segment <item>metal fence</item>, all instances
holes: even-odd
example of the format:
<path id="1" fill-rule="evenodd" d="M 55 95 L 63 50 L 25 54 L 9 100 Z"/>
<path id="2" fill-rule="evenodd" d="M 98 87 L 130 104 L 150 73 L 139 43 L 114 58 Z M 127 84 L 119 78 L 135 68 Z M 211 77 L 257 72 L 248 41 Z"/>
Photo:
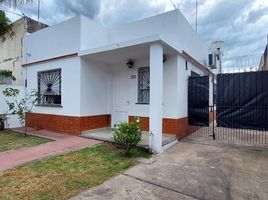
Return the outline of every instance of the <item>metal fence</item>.
<path id="1" fill-rule="evenodd" d="M 235 143 L 254 144 L 268 144 L 268 72 L 259 72 L 249 72 L 226 74 L 219 74 L 217 77 L 217 84 L 215 92 L 216 99 L 211 106 L 203 105 L 203 107 L 193 108 L 189 108 L 192 110 L 198 109 L 194 117 L 192 112 L 188 112 L 188 119 L 194 118 L 197 121 L 188 120 L 188 133 L 194 136 L 203 137 Z M 188 98 L 197 98 L 189 100 L 198 102 L 200 97 L 192 94 L 193 84 L 188 89 Z M 201 116 L 206 115 L 209 106 L 208 124 L 198 122 Z M 205 79 L 196 77 L 195 83 L 199 79 Z M 192 84 L 189 78 L 189 86 Z M 207 86 L 207 84 L 203 84 L 202 87 Z M 193 87 L 201 87 L 197 85 Z"/>

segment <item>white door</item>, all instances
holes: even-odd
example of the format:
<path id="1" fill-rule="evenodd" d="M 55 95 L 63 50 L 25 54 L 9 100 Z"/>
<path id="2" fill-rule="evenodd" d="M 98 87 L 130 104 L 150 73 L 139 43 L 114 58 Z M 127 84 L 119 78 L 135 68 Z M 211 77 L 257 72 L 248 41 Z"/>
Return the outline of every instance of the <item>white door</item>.
<path id="1" fill-rule="evenodd" d="M 117 123 L 120 122 L 128 122 L 129 98 L 129 88 L 128 71 L 122 70 L 119 71 L 121 72 L 116 72 L 114 75 L 112 82 L 112 126 Z"/>

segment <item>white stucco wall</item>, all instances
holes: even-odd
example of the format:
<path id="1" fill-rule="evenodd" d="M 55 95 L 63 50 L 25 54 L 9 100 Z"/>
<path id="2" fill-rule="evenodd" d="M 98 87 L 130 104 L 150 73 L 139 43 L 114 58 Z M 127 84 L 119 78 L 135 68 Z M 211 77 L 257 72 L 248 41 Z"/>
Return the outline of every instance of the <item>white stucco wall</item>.
<path id="1" fill-rule="evenodd" d="M 61 96 L 62 107 L 49 107 L 35 106 L 32 112 L 42 113 L 55 114 L 73 116 L 80 116 L 80 100 L 81 98 L 80 91 L 81 69 L 80 65 L 81 63 L 79 57 L 70 58 L 42 63 L 27 67 L 27 90 L 28 92 L 33 89 L 38 90 L 38 79 L 37 74 L 39 71 L 43 71 L 61 68 L 61 92 L 62 98 Z"/>
<path id="2" fill-rule="evenodd" d="M 81 24 L 81 18 L 82 17 L 78 16 L 71 19 L 55 25 L 25 36 L 23 40 L 23 64 L 29 63 L 42 60 L 51 58 L 65 55 L 75 53 L 77 53 L 80 48 L 80 42 L 81 34 L 80 30 Z"/>
<path id="3" fill-rule="evenodd" d="M 104 114 L 110 114 L 110 93 L 111 71 L 110 67 L 102 63 L 98 63 L 85 59 L 81 59 L 81 81 L 80 79 L 81 97 L 80 104 L 81 116 L 99 115 Z"/>
<path id="4" fill-rule="evenodd" d="M 202 40 L 194 30 L 187 20 L 178 10 L 168 12 L 147 18 L 134 22 L 116 27 L 108 28 L 104 28 L 97 24 L 93 21 L 84 17 L 81 18 L 81 28 L 82 32 L 81 43 L 82 44 L 80 50 L 93 49 L 99 47 L 115 44 L 122 42 L 134 40 L 139 38 L 143 38 L 147 36 L 158 35 L 167 43 L 178 51 L 184 50 L 201 63 L 206 64 L 208 55 L 208 49 Z"/>
<path id="5" fill-rule="evenodd" d="M 81 116 L 108 114 L 112 114 L 114 96 L 112 87 L 114 87 L 113 83 L 113 79 L 119 77 L 115 75 L 121 74 L 129 80 L 126 83 L 127 87 L 120 87 L 120 89 L 129 90 L 121 93 L 127 94 L 128 98 L 124 96 L 116 98 L 123 98 L 125 104 L 129 100 L 128 115 L 137 116 L 142 116 L 149 117 L 149 105 L 137 104 L 138 100 L 138 68 L 141 67 L 149 66 L 149 59 L 141 59 L 135 61 L 135 67 L 131 69 L 128 69 L 124 62 L 116 64 L 108 65 L 91 61 L 86 59 L 81 59 L 81 102 L 80 106 L 81 112 Z M 163 109 L 165 118 L 176 118 L 178 111 L 177 97 L 176 93 L 177 87 L 177 80 L 176 73 L 177 75 L 176 56 L 169 57 L 164 64 L 164 90 Z M 130 77 L 135 74 L 135 79 Z"/>
<path id="6" fill-rule="evenodd" d="M 28 67 L 27 73 L 28 85 L 28 91 L 31 89 L 37 89 L 37 72 L 51 69 L 62 68 L 62 108 L 46 107 L 35 107 L 33 112 L 76 116 L 85 116 L 107 114 L 112 114 L 113 98 L 112 82 L 115 74 L 121 73 L 128 77 L 128 87 L 124 88 L 128 90 L 128 97 L 125 101 L 129 101 L 128 114 L 132 116 L 140 116 L 149 117 L 149 105 L 137 104 L 138 94 L 138 68 L 141 67 L 149 66 L 149 59 L 141 59 L 135 61 L 135 67 L 131 69 L 127 68 L 124 62 L 116 64 L 109 65 L 83 58 L 76 57 L 67 59 L 49 62 L 36 65 L 33 67 Z M 188 94 L 188 79 L 191 74 L 191 70 L 201 75 L 205 75 L 203 71 L 188 62 L 188 68 L 186 71 L 185 60 L 180 56 L 173 55 L 167 58 L 167 60 L 164 64 L 163 81 L 163 118 L 181 118 L 187 116 Z M 212 105 L 212 84 L 210 90 L 210 105 Z M 134 74 L 136 78 L 131 78 Z"/>
<path id="7" fill-rule="evenodd" d="M 173 57 L 168 57 L 167 61 L 164 63 L 163 80 L 163 117 L 166 118 L 177 118 L 177 112 L 178 108 L 177 99 L 177 79 L 176 75 L 177 73 L 176 56 L 171 56 Z M 138 100 L 138 68 L 141 67 L 149 66 L 149 59 L 142 59 L 144 60 L 137 61 L 135 64 L 135 68 L 130 70 L 129 71 L 129 90 L 130 98 L 129 115 L 136 116 L 141 116 L 148 117 L 149 115 L 149 105 L 137 104 L 136 104 Z M 130 79 L 131 74 L 132 75 L 136 75 L 136 79 Z"/>
<path id="8" fill-rule="evenodd" d="M 94 48 L 100 46 L 105 45 L 110 42 L 108 42 L 109 37 L 108 36 L 108 30 L 99 24 L 95 21 L 83 16 L 81 16 L 81 41 L 80 50 L 83 50 L 89 48 Z"/>

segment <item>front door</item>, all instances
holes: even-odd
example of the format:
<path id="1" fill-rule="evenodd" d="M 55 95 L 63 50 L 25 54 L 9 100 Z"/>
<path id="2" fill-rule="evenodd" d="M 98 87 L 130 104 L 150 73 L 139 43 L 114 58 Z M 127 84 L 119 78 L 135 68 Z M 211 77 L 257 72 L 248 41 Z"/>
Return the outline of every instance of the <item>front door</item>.
<path id="1" fill-rule="evenodd" d="M 120 122 L 128 122 L 129 99 L 129 88 L 128 71 L 123 69 L 119 71 L 121 72 L 116 72 L 113 77 L 112 84 L 112 126 L 117 123 Z"/>

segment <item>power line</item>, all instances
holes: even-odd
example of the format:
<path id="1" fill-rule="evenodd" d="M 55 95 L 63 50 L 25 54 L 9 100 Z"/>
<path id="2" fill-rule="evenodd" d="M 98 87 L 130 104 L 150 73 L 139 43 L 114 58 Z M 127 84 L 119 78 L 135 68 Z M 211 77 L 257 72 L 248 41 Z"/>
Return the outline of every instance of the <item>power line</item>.
<path id="1" fill-rule="evenodd" d="M 20 14 L 16 12 L 12 11 L 2 8 L 0 8 L 0 10 L 5 11 L 3 12 L 7 12 L 18 16 L 20 16 L 22 17 L 26 15 L 22 14 L 24 13 Z"/>
<path id="2" fill-rule="evenodd" d="M 170 2 L 174 8 L 175 9 L 177 9 L 175 3 L 174 4 L 173 0 L 170 0 Z"/>

